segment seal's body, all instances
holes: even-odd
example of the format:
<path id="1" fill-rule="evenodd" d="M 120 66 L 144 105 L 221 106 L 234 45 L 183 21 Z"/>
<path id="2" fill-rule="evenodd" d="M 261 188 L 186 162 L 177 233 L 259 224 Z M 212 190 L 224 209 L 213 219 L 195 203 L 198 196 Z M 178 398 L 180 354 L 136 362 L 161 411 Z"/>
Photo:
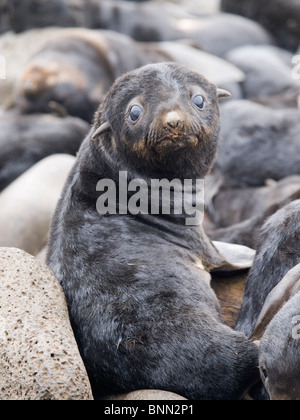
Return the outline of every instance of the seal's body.
<path id="1" fill-rule="evenodd" d="M 300 126 L 298 109 L 274 109 L 246 100 L 238 100 L 223 105 L 221 114 L 222 132 L 222 140 L 215 167 L 222 173 L 226 187 L 234 188 L 255 187 L 264 186 L 268 179 L 279 180 L 289 176 L 300 174 L 300 162 L 298 157 L 300 152 L 299 135 Z"/>
<path id="2" fill-rule="evenodd" d="M 257 253 L 246 283 L 245 294 L 237 322 L 236 329 L 244 333 L 250 338 L 256 325 L 259 316 L 268 295 L 278 284 L 290 269 L 300 263 L 299 250 L 299 241 L 300 233 L 299 228 L 300 200 L 296 200 L 285 206 L 270 217 L 263 226 L 260 233 Z"/>
<path id="3" fill-rule="evenodd" d="M 109 179 L 118 184 L 120 171 L 127 171 L 128 180 L 142 179 L 148 183 L 150 179 L 192 179 L 204 177 L 212 167 L 218 143 L 219 127 L 218 97 L 224 94 L 200 75 L 176 64 L 165 63 L 147 66 L 125 75 L 113 85 L 95 118 L 95 126 L 83 144 L 57 209 L 52 228 L 48 258 L 48 263 L 61 283 L 67 298 L 72 323 L 79 347 L 90 377 L 95 397 L 146 388 L 155 388 L 172 391 L 192 399 L 227 399 L 240 398 L 244 391 L 258 376 L 256 347 L 241 334 L 224 325 L 218 301 L 210 286 L 210 270 L 220 263 L 220 254 L 205 235 L 201 226 L 186 226 L 185 215 L 137 214 L 120 214 L 100 215 L 96 210 L 97 193 L 96 186 L 100 179 Z"/>
<path id="4" fill-rule="evenodd" d="M 89 130 L 88 123 L 78 118 L 71 117 L 59 118 L 53 115 L 44 114 L 24 115 L 6 113 L 1 116 L 0 123 L 0 192 L 18 177 L 36 163 L 46 157 L 53 154 L 62 153 L 76 155 L 80 147 L 83 138 Z"/>
<path id="5" fill-rule="evenodd" d="M 269 324 L 260 342 L 259 361 L 262 379 L 269 394 L 271 400 L 299 400 L 300 396 L 299 375 L 300 375 L 299 362 L 300 347 L 299 320 L 300 293 L 299 292 L 290 299 L 276 315 Z"/>

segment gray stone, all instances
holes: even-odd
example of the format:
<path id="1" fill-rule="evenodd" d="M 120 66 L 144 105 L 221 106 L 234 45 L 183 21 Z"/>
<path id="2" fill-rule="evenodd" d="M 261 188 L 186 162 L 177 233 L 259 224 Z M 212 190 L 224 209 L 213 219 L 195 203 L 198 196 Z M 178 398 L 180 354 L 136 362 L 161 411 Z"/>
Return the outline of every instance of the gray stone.
<path id="1" fill-rule="evenodd" d="M 42 160 L 27 171 L 3 191 L 0 196 L 0 246 L 5 247 L 14 247 L 19 248 L 35 256 L 46 243 L 52 217 L 54 212 L 64 184 L 70 170 L 75 160 L 75 157 L 63 154 L 53 155 Z"/>
<path id="2" fill-rule="evenodd" d="M 147 390 L 140 390 L 134 391 L 130 393 L 113 396 L 109 398 L 106 399 L 111 400 L 159 400 L 163 401 L 174 400 L 185 400 L 187 399 L 177 394 L 171 392 L 160 390 L 149 389 Z"/>
<path id="3" fill-rule="evenodd" d="M 49 268 L 30 255 L 21 250 L 10 248 L 0 248 L 0 255 L 0 400 L 92 400 L 92 394 L 86 371 L 80 356 L 70 323 L 65 299 L 61 287 Z"/>
<path id="4" fill-rule="evenodd" d="M 300 2 L 297 0 L 245 0 L 241 1 L 233 0 L 221 0 L 221 9 L 227 13 L 235 13 L 261 23 L 272 35 L 278 45 L 293 52 L 296 50 L 299 43 L 300 31 L 300 27 L 299 23 L 300 17 Z"/>

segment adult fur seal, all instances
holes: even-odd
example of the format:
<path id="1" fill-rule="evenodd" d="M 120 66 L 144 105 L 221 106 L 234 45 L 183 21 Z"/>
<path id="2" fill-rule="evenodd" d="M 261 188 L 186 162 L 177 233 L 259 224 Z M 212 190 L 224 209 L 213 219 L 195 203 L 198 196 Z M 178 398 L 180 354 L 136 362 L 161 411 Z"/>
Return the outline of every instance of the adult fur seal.
<path id="1" fill-rule="evenodd" d="M 212 167 L 218 145 L 219 125 L 218 96 L 226 95 L 200 75 L 176 64 L 164 63 L 149 65 L 125 75 L 115 82 L 96 115 L 93 130 L 84 142 L 57 208 L 53 223 L 47 261 L 62 285 L 67 299 L 71 320 L 81 353 L 91 381 L 95 397 L 147 388 L 168 390 L 191 399 L 239 399 L 247 387 L 258 378 L 257 349 L 244 335 L 224 325 L 217 299 L 209 284 L 210 276 L 209 271 L 221 263 L 220 254 L 204 233 L 201 225 L 187 227 L 184 215 L 140 214 L 114 214 L 100 215 L 96 210 L 97 193 L 96 186 L 100 180 L 107 179 L 117 186 L 120 171 L 127 171 L 128 180 L 142 180 L 149 183 L 151 179 L 198 179 L 205 176 Z"/>

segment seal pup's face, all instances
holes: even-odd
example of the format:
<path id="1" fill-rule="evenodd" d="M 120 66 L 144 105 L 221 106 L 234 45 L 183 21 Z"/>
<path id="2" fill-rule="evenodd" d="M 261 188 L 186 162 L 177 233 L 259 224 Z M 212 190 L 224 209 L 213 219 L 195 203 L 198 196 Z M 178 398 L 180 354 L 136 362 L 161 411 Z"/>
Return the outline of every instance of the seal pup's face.
<path id="1" fill-rule="evenodd" d="M 183 66 L 173 63 L 160 63 L 162 64 L 149 65 L 125 75 L 114 84 L 96 115 L 94 140 L 109 132 L 110 146 L 114 152 L 126 158 L 127 163 L 135 169 L 147 171 L 147 174 L 161 172 L 166 176 L 166 172 L 175 176 L 204 177 L 209 171 L 214 161 L 218 143 L 219 129 L 219 121 L 218 96 L 230 96 L 227 92 L 219 90 L 202 76 Z M 106 137 L 106 146 L 108 146 L 108 137 Z"/>

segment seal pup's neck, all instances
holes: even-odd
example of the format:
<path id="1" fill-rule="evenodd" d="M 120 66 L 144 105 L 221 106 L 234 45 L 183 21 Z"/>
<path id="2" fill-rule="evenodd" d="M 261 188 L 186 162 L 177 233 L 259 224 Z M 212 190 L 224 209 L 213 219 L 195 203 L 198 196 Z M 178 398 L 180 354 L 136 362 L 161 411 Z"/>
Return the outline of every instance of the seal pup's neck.
<path id="1" fill-rule="evenodd" d="M 151 179 L 134 171 L 124 171 L 124 162 L 116 160 L 108 153 L 108 149 L 98 148 L 91 138 L 91 133 L 83 143 L 78 158 L 75 170 L 78 174 L 76 185 L 77 191 L 90 208 L 97 212 L 97 202 L 102 193 L 96 189 L 99 181 L 106 180 L 112 181 L 116 187 L 116 193 L 115 197 L 116 211 L 113 217 L 121 217 L 134 220 L 155 230 L 159 230 L 160 234 L 168 241 L 180 246 L 193 254 L 196 259 L 200 259 L 205 268 L 209 271 L 222 264 L 223 259 L 211 241 L 203 231 L 201 214 L 195 217 L 185 211 L 183 201 L 181 202 L 183 211 L 178 214 L 162 214 L 162 197 L 153 204 L 152 199 L 158 196 L 151 189 Z M 124 208 L 124 204 L 131 207 L 130 200 L 136 201 L 135 193 L 142 199 L 144 195 L 130 190 L 131 181 L 137 186 L 143 183 L 145 187 L 147 208 L 142 211 L 132 212 L 130 208 Z M 194 188 L 185 192 L 188 197 L 189 209 L 194 210 L 193 204 L 196 200 L 196 192 Z M 174 195 L 170 194 L 170 209 L 175 210 Z M 167 190 L 169 185 L 172 185 L 172 181 L 164 178 Z M 100 217 L 109 217 L 109 214 L 102 214 L 98 211 Z M 184 187 L 179 177 L 176 183 Z M 196 210 L 201 213 L 203 208 Z M 156 211 L 152 214 L 153 206 Z M 122 202 L 120 204 L 120 190 Z M 142 210 L 140 202 L 138 207 Z"/>

